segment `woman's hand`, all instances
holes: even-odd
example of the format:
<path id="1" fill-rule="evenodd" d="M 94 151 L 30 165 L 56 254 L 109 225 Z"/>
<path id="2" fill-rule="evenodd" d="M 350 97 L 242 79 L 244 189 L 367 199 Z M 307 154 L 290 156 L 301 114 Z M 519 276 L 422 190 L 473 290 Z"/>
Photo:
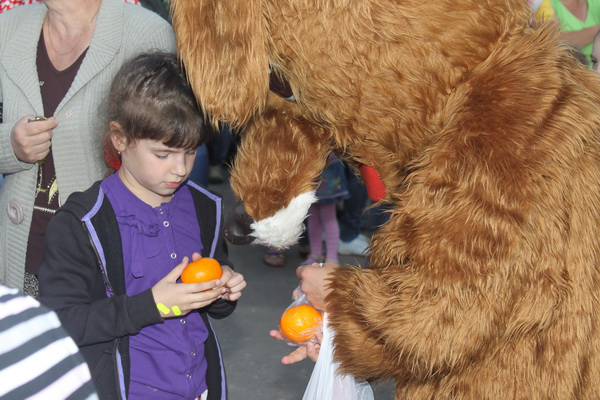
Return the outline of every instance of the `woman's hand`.
<path id="1" fill-rule="evenodd" d="M 34 120 L 34 116 L 26 116 L 14 124 L 10 132 L 10 142 L 14 153 L 17 158 L 24 162 L 33 163 L 44 159 L 50 151 L 52 135 L 52 131 L 58 124 L 57 120 L 53 117 L 43 120 Z"/>

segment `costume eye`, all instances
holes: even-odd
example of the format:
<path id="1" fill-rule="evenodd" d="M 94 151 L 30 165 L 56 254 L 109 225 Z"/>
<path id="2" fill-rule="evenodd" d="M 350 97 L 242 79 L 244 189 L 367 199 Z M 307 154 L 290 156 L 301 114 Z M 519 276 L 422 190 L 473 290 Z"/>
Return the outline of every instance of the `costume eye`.
<path id="1" fill-rule="evenodd" d="M 286 100 L 292 102 L 296 102 L 293 92 L 289 83 L 278 70 L 275 70 L 276 64 L 269 65 L 269 90 Z"/>

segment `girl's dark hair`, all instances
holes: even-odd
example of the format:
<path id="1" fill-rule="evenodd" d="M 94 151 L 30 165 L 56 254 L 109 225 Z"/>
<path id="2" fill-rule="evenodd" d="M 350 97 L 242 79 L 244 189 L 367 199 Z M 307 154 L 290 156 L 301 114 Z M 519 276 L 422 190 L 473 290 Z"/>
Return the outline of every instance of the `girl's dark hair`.
<path id="1" fill-rule="evenodd" d="M 108 101 L 108 121 L 116 121 L 122 128 L 122 134 L 129 144 L 141 139 L 149 139 L 159 141 L 170 147 L 189 149 L 195 149 L 210 138 L 213 132 L 205 123 L 202 112 L 189 85 L 182 67 L 174 54 L 158 52 L 139 55 L 124 63 L 114 78 L 110 90 Z M 119 157 L 110 143 L 109 134 L 105 140 L 105 155 L 110 164 L 110 156 Z"/>

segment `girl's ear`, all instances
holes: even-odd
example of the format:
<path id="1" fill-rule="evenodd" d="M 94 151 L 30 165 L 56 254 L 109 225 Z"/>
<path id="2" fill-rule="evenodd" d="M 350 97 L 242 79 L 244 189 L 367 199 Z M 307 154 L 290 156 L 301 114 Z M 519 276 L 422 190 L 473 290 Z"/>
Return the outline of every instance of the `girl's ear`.
<path id="1" fill-rule="evenodd" d="M 178 52 L 183 63 L 192 88 L 201 106 L 213 125 L 217 126 L 218 122 L 227 122 L 234 128 L 245 125 L 252 116 L 264 108 L 269 88 L 269 79 L 268 75 L 269 63 L 267 22 L 263 14 L 263 0 L 171 0 L 172 21 L 177 41 Z"/>
<path id="2" fill-rule="evenodd" d="M 103 140 L 103 150 L 106 163 L 114 170 L 119 170 L 121 166 L 121 159 L 120 154 L 127 146 L 127 142 L 119 123 L 112 121 L 109 126 L 109 132 L 105 136 Z"/>
<path id="3" fill-rule="evenodd" d="M 109 134 L 111 142 L 114 148 L 119 154 L 127 148 L 127 140 L 123 133 L 121 126 L 118 122 L 112 121 L 109 127 Z"/>

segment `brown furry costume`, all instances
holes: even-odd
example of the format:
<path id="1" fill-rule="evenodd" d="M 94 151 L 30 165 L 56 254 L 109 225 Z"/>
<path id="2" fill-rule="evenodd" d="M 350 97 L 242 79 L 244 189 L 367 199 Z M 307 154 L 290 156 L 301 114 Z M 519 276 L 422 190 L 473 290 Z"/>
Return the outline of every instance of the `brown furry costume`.
<path id="1" fill-rule="evenodd" d="M 369 269 L 339 268 L 331 283 L 334 289 L 327 302 L 336 335 L 336 355 L 345 370 L 363 378 L 396 379 L 397 399 L 600 399 L 600 244 L 600 107 L 598 76 L 584 69 L 556 44 L 556 29 L 531 27 L 529 10 L 524 0 L 174 0 L 174 24 L 181 52 L 197 96 L 214 121 L 223 120 L 246 127 L 233 171 L 232 186 L 256 225 L 293 206 L 292 200 L 312 191 L 330 150 L 350 161 L 374 167 L 386 188 L 385 202 L 394 203 L 390 221 L 372 237 Z M 269 66 L 289 81 L 297 102 L 289 102 L 269 91 Z"/>

